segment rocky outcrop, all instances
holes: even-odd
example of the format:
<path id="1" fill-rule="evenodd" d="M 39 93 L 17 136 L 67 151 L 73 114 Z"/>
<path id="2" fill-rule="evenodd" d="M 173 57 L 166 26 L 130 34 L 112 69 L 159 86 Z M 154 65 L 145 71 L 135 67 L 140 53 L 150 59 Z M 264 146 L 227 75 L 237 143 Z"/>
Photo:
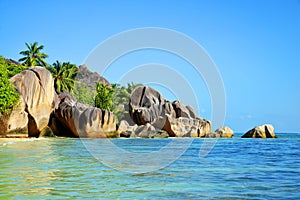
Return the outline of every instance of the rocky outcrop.
<path id="1" fill-rule="evenodd" d="M 16 134 L 20 135 L 24 135 L 28 136 L 28 114 L 25 110 L 26 106 L 22 98 L 20 96 L 19 102 L 14 106 L 12 111 L 8 118 L 7 128 L 7 132 L 6 135 Z"/>
<path id="2" fill-rule="evenodd" d="M 58 97 L 54 89 L 54 82 L 51 73 L 46 69 L 42 67 L 31 67 L 27 69 L 11 78 L 12 83 L 15 85 L 17 91 L 20 95 L 20 100 L 9 115 L 1 117 L 0 124 L 6 132 L 1 134 L 2 137 L 24 137 L 55 136 L 78 137 L 116 137 L 120 136 L 116 132 L 116 125 L 113 113 L 79 103 L 76 100 L 73 96 L 66 92 L 61 93 Z"/>
<path id="3" fill-rule="evenodd" d="M 198 118 L 197 119 L 189 118 L 184 117 L 174 118 L 169 115 L 165 116 L 167 117 L 160 117 L 153 125 L 156 127 L 163 127 L 160 129 L 167 131 L 170 137 L 204 137 L 211 132 L 211 125 L 210 121 L 204 119 Z"/>
<path id="4" fill-rule="evenodd" d="M 112 112 L 106 111 L 108 110 L 103 110 L 93 107 L 77 102 L 73 96 L 67 92 L 59 93 L 59 104 L 53 115 L 49 124 L 55 135 L 60 136 L 75 137 L 94 138 L 115 137 L 119 136 L 116 131 L 116 125 L 115 118 Z"/>
<path id="5" fill-rule="evenodd" d="M 11 80 L 15 86 L 17 91 L 20 95 L 20 99 L 18 104 L 14 107 L 12 112 L 9 117 L 7 125 L 7 134 L 20 133 L 28 134 L 29 137 L 39 137 L 40 133 L 47 127 L 50 117 L 51 112 L 54 110 L 55 104 L 56 94 L 53 85 L 53 79 L 51 73 L 43 67 L 31 67 L 12 77 Z"/>
<path id="6" fill-rule="evenodd" d="M 168 138 L 169 136 L 169 134 L 165 131 L 161 130 L 157 130 L 155 127 L 148 123 L 145 125 L 138 126 L 134 132 L 135 133 L 131 135 L 131 137 L 148 138 Z"/>
<path id="7" fill-rule="evenodd" d="M 138 125 L 144 125 L 148 123 L 152 123 L 161 116 L 165 116 L 167 114 L 171 114 L 175 117 L 176 115 L 172 107 L 164 98 L 160 93 L 153 89 L 149 87 L 145 86 L 139 86 L 132 92 L 130 98 L 129 109 L 130 115 L 133 121 Z"/>
<path id="8" fill-rule="evenodd" d="M 127 121 L 121 121 L 116 132 L 116 123 L 113 113 L 80 103 L 70 94 L 66 92 L 61 93 L 57 95 L 53 86 L 54 85 L 52 76 L 50 72 L 44 68 L 40 67 L 31 67 L 11 78 L 11 80 L 20 96 L 19 102 L 13 107 L 12 111 L 9 115 L 1 116 L 0 125 L 2 128 L 0 132 L 1 137 L 20 137 L 27 136 L 31 137 L 48 136 L 85 137 L 91 138 L 114 137 L 160 138 L 171 137 L 224 137 L 229 138 L 233 137 L 233 131 L 228 127 L 222 127 L 211 133 L 211 122 L 205 119 L 198 117 L 194 109 L 190 106 L 186 106 L 180 101 L 169 102 L 158 92 L 150 87 L 142 86 L 137 87 L 132 93 L 130 97 L 129 108 L 129 114 L 136 125 L 128 124 Z M 276 138 L 273 125 L 268 124 L 256 127 L 250 130 L 241 137 L 245 138 Z M 91 78 L 93 83 L 102 82 L 105 84 L 109 84 L 105 79 L 101 79 L 96 73 L 95 78 Z M 86 66 L 80 66 L 82 73 L 93 76 Z M 84 79 L 88 77 L 80 77 Z"/>
<path id="9" fill-rule="evenodd" d="M 242 138 L 277 138 L 277 137 L 274 132 L 274 127 L 270 124 L 263 124 L 265 125 L 257 126 L 250 130 L 243 135 Z"/>
<path id="10" fill-rule="evenodd" d="M 141 125 L 145 125 L 149 123 L 150 125 L 154 126 L 156 130 L 165 130 L 172 137 L 204 137 L 211 132 L 211 123 L 207 120 L 197 117 L 197 116 L 194 110 L 191 106 L 184 106 L 182 102 L 178 101 L 171 103 L 164 98 L 160 93 L 150 87 L 144 86 L 139 86 L 131 93 L 129 107 L 129 112 L 132 119 L 136 124 Z"/>
<path id="11" fill-rule="evenodd" d="M 225 126 L 222 127 L 217 129 L 216 129 L 214 133 L 212 133 L 211 137 L 224 138 L 232 138 L 234 134 L 234 132 L 229 127 Z"/>
<path id="12" fill-rule="evenodd" d="M 95 90 L 97 83 L 100 82 L 104 84 L 105 85 L 109 85 L 109 82 L 103 77 L 96 72 L 92 72 L 88 69 L 87 65 L 83 64 L 78 67 L 78 73 L 76 77 L 75 76 L 75 81 L 78 81 L 82 83 L 85 83 L 86 86 L 91 88 L 94 90 Z"/>
<path id="13" fill-rule="evenodd" d="M 120 136 L 120 137 L 124 137 L 129 138 L 132 133 L 137 127 L 137 125 L 133 126 L 130 126 L 128 122 L 125 120 L 123 120 L 119 122 L 118 126 L 117 131 Z"/>
<path id="14" fill-rule="evenodd" d="M 189 105 L 187 109 L 186 105 L 185 107 L 184 104 L 180 101 L 177 100 L 172 103 L 173 109 L 174 109 L 176 114 L 176 118 L 182 117 L 189 118 L 194 118 L 194 119 L 198 116 L 193 112 L 195 112 L 193 108 L 190 106 Z"/>
<path id="15" fill-rule="evenodd" d="M 148 123 L 145 125 L 139 125 L 141 126 L 136 125 L 130 126 L 128 122 L 124 120 L 123 120 L 119 123 L 118 132 L 120 135 L 120 137 L 135 138 L 165 138 L 169 137 L 169 135 L 166 131 L 157 129 L 155 127 Z"/>
<path id="16" fill-rule="evenodd" d="M 17 65 L 22 65 L 22 64 L 12 59 L 9 59 L 5 58 L 5 62 L 10 63 Z"/>

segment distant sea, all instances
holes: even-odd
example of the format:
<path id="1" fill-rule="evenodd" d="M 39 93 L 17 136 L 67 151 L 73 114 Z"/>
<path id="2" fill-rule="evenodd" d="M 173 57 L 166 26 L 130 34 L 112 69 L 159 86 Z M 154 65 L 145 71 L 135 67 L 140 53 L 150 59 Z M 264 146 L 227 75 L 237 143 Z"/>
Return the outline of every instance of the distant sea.
<path id="1" fill-rule="evenodd" d="M 80 139 L 58 138 L 24 139 L 0 139 L 0 199 L 63 199 L 67 198 L 74 199 L 199 199 L 300 199 L 300 134 L 293 133 L 277 133 L 278 139 L 245 139 L 239 138 L 240 134 L 231 139 L 218 139 L 209 154 L 204 157 L 199 157 L 199 150 L 206 139 L 187 139 L 192 143 L 183 155 L 166 167 L 145 173 L 135 173 L 125 172 L 107 166 L 93 156 L 85 146 Z M 173 139 L 115 139 L 109 140 L 121 149 L 134 152 L 149 152 L 156 151 L 170 143 Z M 89 139 L 90 143 L 96 147 L 100 140 Z M 115 153 L 111 151 L 111 159 L 121 159 Z M 155 159 L 165 159 L 164 155 Z M 110 151 L 106 147 L 103 151 Z"/>

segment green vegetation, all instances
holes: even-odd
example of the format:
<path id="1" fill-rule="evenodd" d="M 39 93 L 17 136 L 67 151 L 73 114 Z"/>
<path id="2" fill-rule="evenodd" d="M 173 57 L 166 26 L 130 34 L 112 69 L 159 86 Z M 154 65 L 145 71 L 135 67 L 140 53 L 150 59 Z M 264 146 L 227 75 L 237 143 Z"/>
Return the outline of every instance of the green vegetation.
<path id="1" fill-rule="evenodd" d="M 18 102 L 19 98 L 19 96 L 9 79 L 9 70 L 8 70 L 12 65 L 9 63 L 5 61 L 4 57 L 0 56 L 0 116 L 5 115 L 10 113 L 14 105 Z M 14 75 L 10 70 L 10 76 Z"/>
<path id="2" fill-rule="evenodd" d="M 58 61 L 49 66 L 48 65 L 44 59 L 48 57 L 48 55 L 43 52 L 42 51 L 44 47 L 43 45 L 38 45 L 38 42 L 34 42 L 33 44 L 29 43 L 25 43 L 28 49 L 19 53 L 25 57 L 20 58 L 19 61 L 24 63 L 24 65 L 29 66 L 42 66 L 47 68 L 52 74 L 54 81 L 54 85 L 56 92 L 61 92 L 64 90 L 68 91 L 73 94 L 73 90 L 75 82 L 75 78 L 78 72 L 78 71 L 77 67 L 69 62 L 66 62 L 62 63 Z M 17 68 L 15 71 L 19 70 Z"/>
<path id="3" fill-rule="evenodd" d="M 95 106 L 101 109 L 105 109 L 113 112 L 116 117 L 117 122 L 125 118 L 126 114 L 128 114 L 128 110 L 130 95 L 131 93 L 134 89 L 135 88 L 141 84 L 135 84 L 131 83 L 126 86 L 128 87 L 117 85 L 119 84 L 113 84 L 110 86 L 105 85 L 101 83 L 98 83 L 97 85 L 95 101 Z"/>
<path id="4" fill-rule="evenodd" d="M 116 86 L 115 84 L 109 85 L 104 85 L 103 83 L 99 82 L 97 84 L 96 90 L 95 103 L 95 107 L 102 109 L 108 110 L 111 111 L 113 104 L 113 94 Z"/>
<path id="5" fill-rule="evenodd" d="M 57 61 L 51 66 L 47 67 L 48 70 L 52 73 L 54 80 L 54 85 L 56 92 L 61 92 L 64 90 L 68 91 L 71 93 L 73 93 L 74 83 L 75 85 L 75 80 L 74 80 L 78 72 L 76 65 L 66 62 L 62 63 L 58 61 Z"/>
<path id="6" fill-rule="evenodd" d="M 7 74 L 8 78 L 10 78 L 19 73 L 20 73 L 26 69 L 27 68 L 23 65 L 19 64 L 16 62 L 12 60 L 8 60 L 6 61 L 4 60 L 6 64 Z"/>
<path id="7" fill-rule="evenodd" d="M 78 101 L 82 103 L 87 104 L 91 106 L 94 106 L 95 104 L 95 90 L 93 88 L 89 87 L 87 87 L 85 83 L 79 81 L 75 81 L 74 88 L 73 93 L 74 91 L 74 95 L 77 100 Z"/>
<path id="8" fill-rule="evenodd" d="M 4 57 L 0 57 L 0 116 L 4 114 L 9 114 L 14 105 L 18 102 L 19 97 L 9 79 L 16 74 L 20 73 L 29 66 L 44 66 L 51 72 L 54 80 L 54 87 L 57 93 L 64 91 L 65 90 L 73 94 L 77 100 L 83 103 L 103 109 L 111 111 L 115 114 L 117 121 L 124 119 L 128 112 L 129 101 L 132 90 L 139 85 L 131 83 L 127 85 L 127 87 L 116 84 L 107 85 L 100 82 L 98 82 L 96 88 L 89 86 L 84 82 L 76 81 L 74 80 L 78 73 L 78 68 L 69 62 L 62 62 L 57 61 L 52 65 L 48 65 L 44 59 L 49 56 L 42 51 L 44 47 L 43 45 L 38 45 L 38 41 L 33 43 L 25 43 L 28 49 L 19 53 L 24 56 L 18 60 L 23 63 L 23 65 L 11 60 L 5 60 Z"/>
<path id="9" fill-rule="evenodd" d="M 128 113 L 129 107 L 129 101 L 131 93 L 136 87 L 142 85 L 140 84 L 128 83 L 126 88 L 125 86 L 120 87 L 120 85 L 117 85 L 116 89 L 115 87 L 115 91 L 113 94 L 112 100 L 113 102 L 112 109 L 111 109 L 114 114 L 115 114 L 117 121 L 117 122 L 125 118 L 125 117 L 129 112 Z"/>
<path id="10" fill-rule="evenodd" d="M 23 51 L 22 51 L 19 53 L 25 57 L 23 57 L 18 60 L 24 64 L 24 65 L 29 66 L 41 66 L 46 67 L 47 65 L 46 61 L 44 59 L 48 57 L 48 55 L 40 51 L 42 51 L 44 47 L 45 46 L 41 45 L 39 47 L 38 42 L 34 42 L 33 44 L 29 43 L 25 43 L 27 47 L 27 50 Z"/>

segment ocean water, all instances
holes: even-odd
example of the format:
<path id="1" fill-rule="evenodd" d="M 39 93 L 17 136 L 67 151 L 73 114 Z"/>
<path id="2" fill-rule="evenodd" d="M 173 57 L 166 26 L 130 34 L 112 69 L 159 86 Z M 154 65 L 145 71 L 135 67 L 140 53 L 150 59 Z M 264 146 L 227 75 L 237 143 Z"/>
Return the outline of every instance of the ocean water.
<path id="1" fill-rule="evenodd" d="M 199 151 L 209 139 L 118 139 L 106 140 L 116 147 L 127 152 L 126 156 L 132 157 L 132 161 L 139 159 L 135 155 L 145 155 L 145 159 L 140 163 L 125 163 L 126 159 L 122 153 L 114 150 L 110 145 L 106 146 L 104 140 L 86 139 L 86 140 L 62 138 L 18 139 L 0 139 L 0 199 L 94 199 L 300 199 L 300 134 L 281 133 L 278 139 L 243 139 L 236 137 L 232 139 L 218 139 L 209 153 L 203 157 L 199 156 Z M 182 148 L 188 146 L 184 154 L 168 165 L 160 161 L 165 161 Z M 167 154 L 160 151 L 175 141 L 179 141 L 183 147 L 171 149 Z M 155 152 L 155 159 L 149 159 L 145 154 Z M 151 163 L 163 165 L 155 169 L 151 169 Z M 144 169 L 149 171 L 141 173 Z"/>

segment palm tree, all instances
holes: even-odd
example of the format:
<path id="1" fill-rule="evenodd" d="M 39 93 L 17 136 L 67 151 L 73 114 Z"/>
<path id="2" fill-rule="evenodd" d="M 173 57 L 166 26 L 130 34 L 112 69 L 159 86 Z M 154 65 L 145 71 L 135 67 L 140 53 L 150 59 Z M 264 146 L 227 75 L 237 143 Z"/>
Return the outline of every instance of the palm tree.
<path id="1" fill-rule="evenodd" d="M 52 73 L 54 80 L 54 85 L 56 92 L 61 92 L 64 90 L 66 90 L 70 92 L 71 93 L 73 93 L 74 84 L 75 82 L 75 78 L 78 72 L 78 68 L 75 65 L 68 62 L 60 63 L 62 62 L 57 61 L 50 67 L 48 67 L 48 70 Z"/>
<path id="2" fill-rule="evenodd" d="M 19 61 L 28 66 L 47 66 L 47 64 L 45 60 L 44 59 L 48 57 L 48 55 L 40 51 L 45 47 L 42 45 L 38 46 L 38 42 L 34 42 L 33 44 L 29 43 L 25 43 L 27 47 L 27 50 L 23 51 L 20 52 L 21 55 L 24 55 L 24 57 L 20 58 Z"/>

